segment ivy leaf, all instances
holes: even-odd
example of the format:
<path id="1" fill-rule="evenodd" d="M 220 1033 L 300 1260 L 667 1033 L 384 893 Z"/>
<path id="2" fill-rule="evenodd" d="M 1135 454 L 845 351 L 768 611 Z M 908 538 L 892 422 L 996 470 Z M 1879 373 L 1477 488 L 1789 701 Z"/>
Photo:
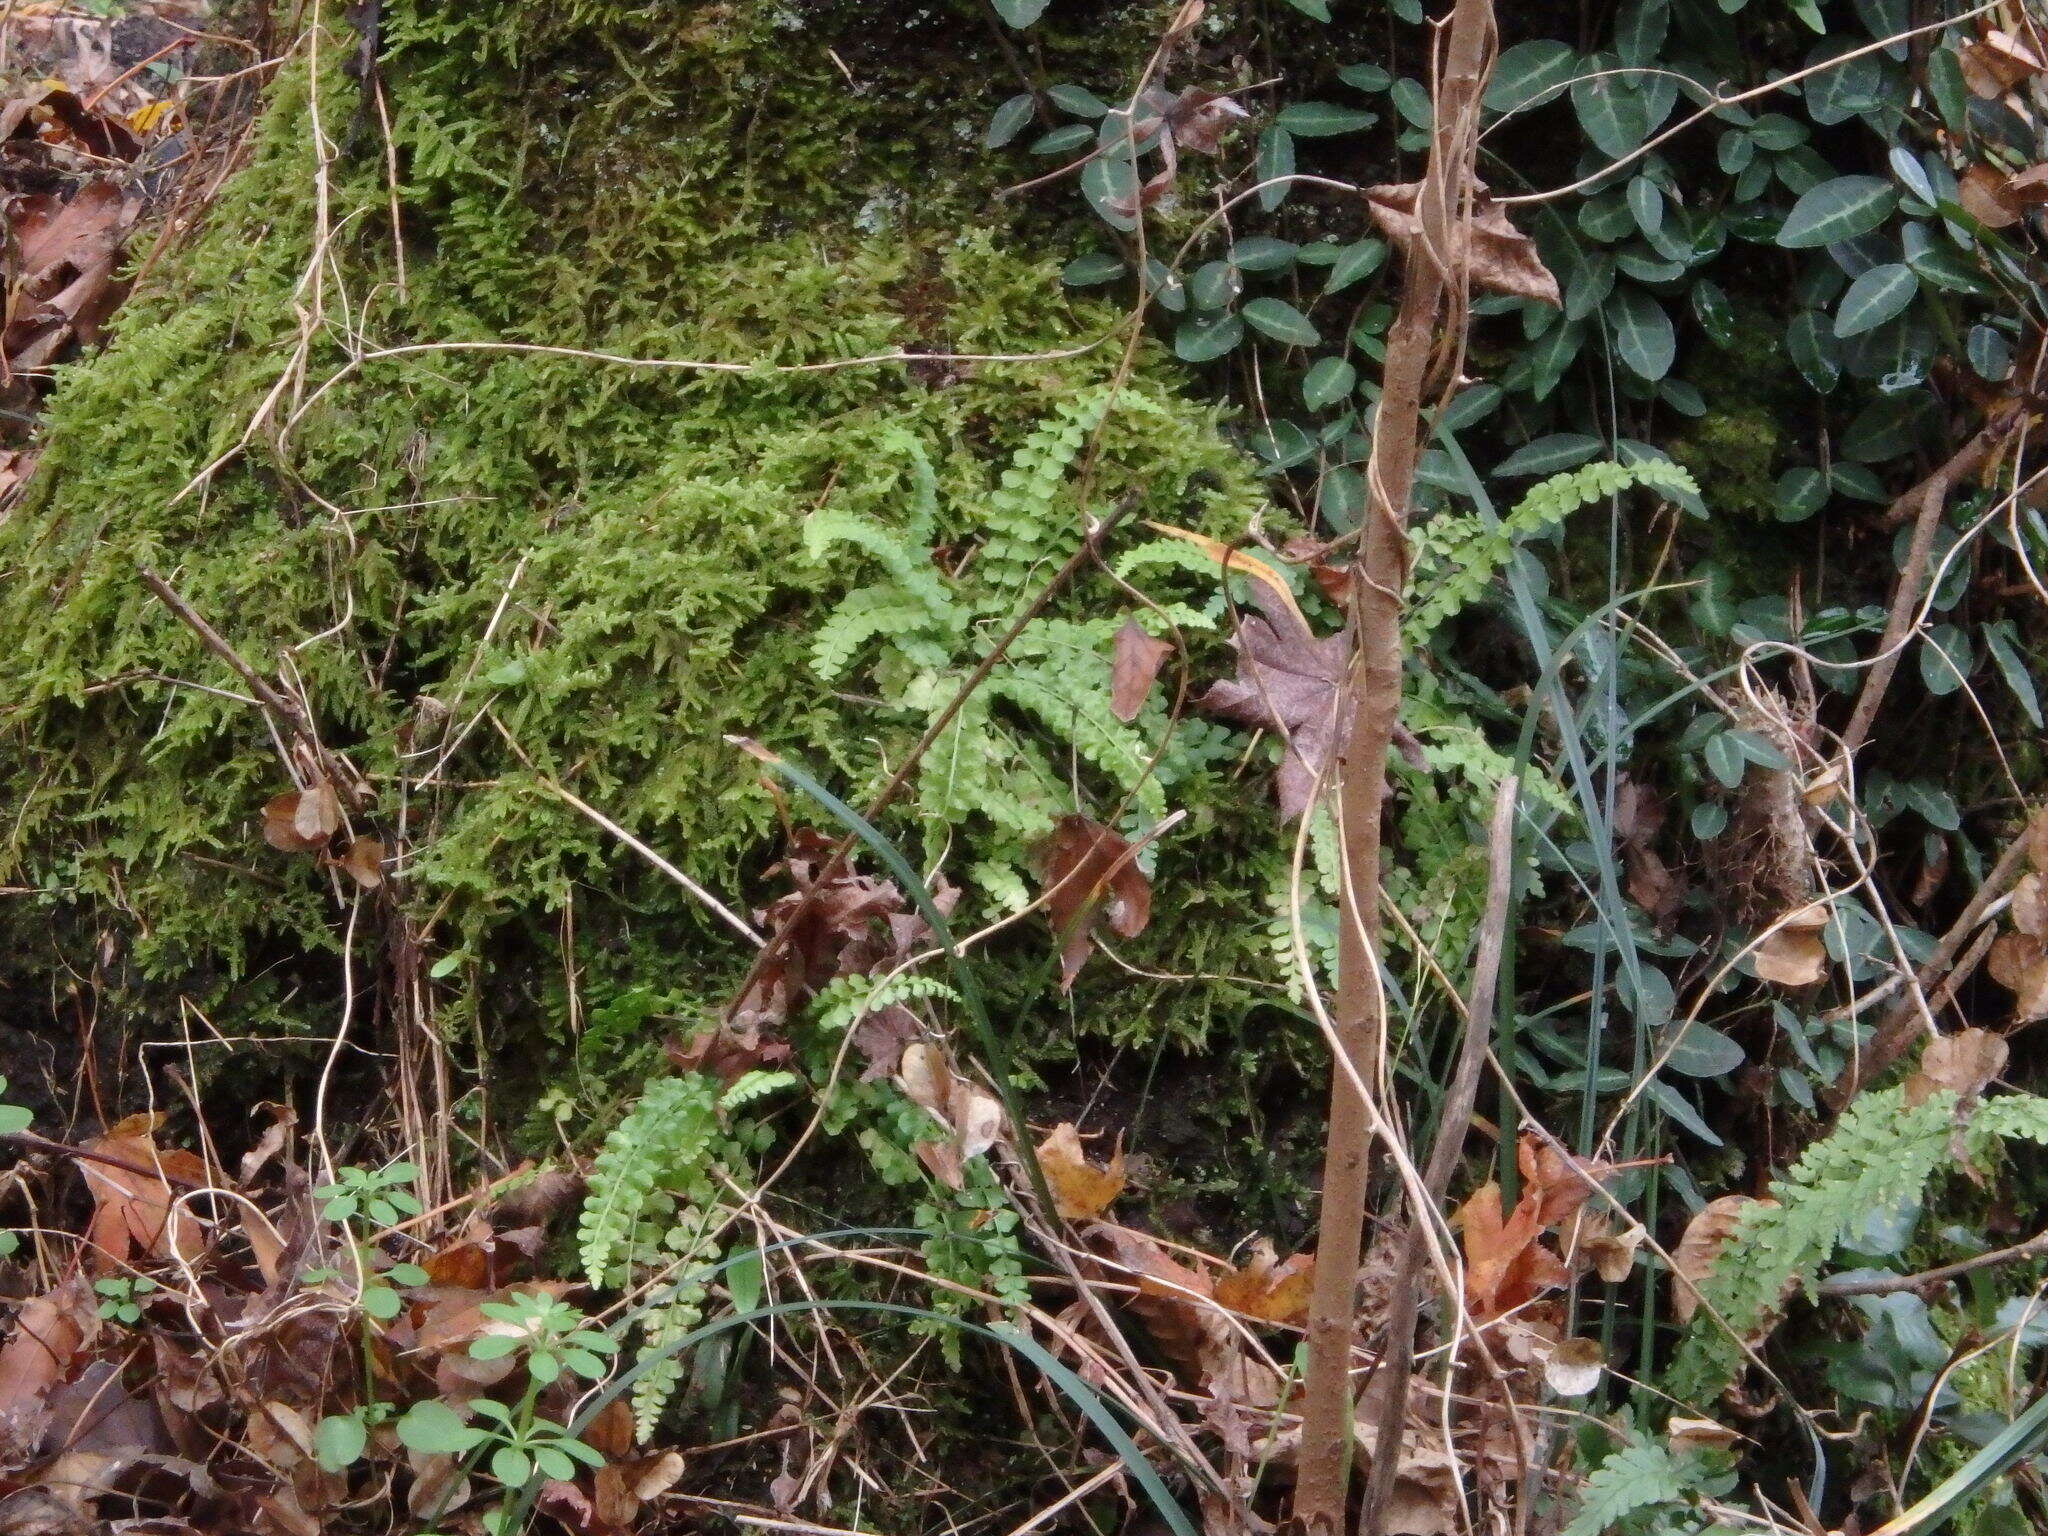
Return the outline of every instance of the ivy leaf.
<path id="1" fill-rule="evenodd" d="M 994 7 L 1001 18 L 1010 26 L 1017 29 L 1027 28 L 1040 18 L 1051 0 L 992 0 Z"/>
<path id="2" fill-rule="evenodd" d="M 1903 263 L 1886 263 L 1869 269 L 1852 281 L 1835 314 L 1834 331 L 1837 338 L 1848 338 L 1874 329 L 1901 314 L 1917 294 L 1919 281 L 1911 269 Z"/>
<path id="3" fill-rule="evenodd" d="M 1274 339 L 1289 345 L 1314 346 L 1321 340 L 1320 331 L 1297 309 L 1283 300 L 1268 296 L 1253 300 L 1243 307 L 1242 315 L 1245 322 Z"/>
<path id="4" fill-rule="evenodd" d="M 999 148 L 1011 143 L 1031 120 L 1034 103 L 1029 92 L 1014 95 L 1001 104 L 993 115 L 983 137 L 984 147 L 992 149 Z"/>
<path id="5" fill-rule="evenodd" d="M 1552 97 L 1568 84 L 1580 65 L 1577 54 L 1564 42 L 1553 40 L 1533 40 L 1519 43 L 1503 51 L 1498 58 L 1483 103 L 1490 110 L 1505 114 Z"/>
<path id="6" fill-rule="evenodd" d="M 1632 373 L 1653 382 L 1664 377 L 1675 359 L 1676 345 L 1673 325 L 1661 305 L 1648 291 L 1633 286 L 1617 290 L 1604 311 L 1613 333 L 1617 357 Z"/>
<path id="7" fill-rule="evenodd" d="M 1309 137 L 1329 137 L 1362 130 L 1378 122 L 1378 113 L 1317 101 L 1295 103 L 1283 109 L 1275 119 L 1278 125 L 1294 135 Z"/>
<path id="8" fill-rule="evenodd" d="M 1877 228 L 1895 208 L 1899 197 L 1895 186 L 1882 178 L 1866 175 L 1852 175 L 1833 178 L 1809 189 L 1798 198 L 1779 230 L 1776 243 L 1788 249 L 1816 248 L 1848 240 Z"/>

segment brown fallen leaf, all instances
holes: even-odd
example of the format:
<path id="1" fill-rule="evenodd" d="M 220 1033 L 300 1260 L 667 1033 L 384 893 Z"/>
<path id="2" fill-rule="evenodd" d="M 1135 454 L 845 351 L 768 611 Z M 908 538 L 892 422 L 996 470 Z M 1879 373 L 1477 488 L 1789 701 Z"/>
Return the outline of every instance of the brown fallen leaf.
<path id="1" fill-rule="evenodd" d="M 1214 1280 L 1213 1297 L 1220 1306 L 1259 1321 L 1278 1324 L 1298 1324 L 1305 1319 L 1313 1283 L 1314 1255 L 1301 1253 L 1279 1261 L 1270 1240 L 1260 1239 L 1248 1264 Z"/>
<path id="2" fill-rule="evenodd" d="M 1469 229 L 1469 270 L 1472 283 L 1478 287 L 1559 307 L 1562 301 L 1557 280 L 1543 263 L 1532 240 L 1513 225 L 1505 210 L 1477 184 Z M 1372 216 L 1396 247 L 1411 256 L 1422 234 L 1416 207 L 1420 183 L 1368 186 L 1365 191 Z"/>
<path id="3" fill-rule="evenodd" d="M 955 1190 L 963 1186 L 965 1162 L 986 1153 L 1001 1137 L 1005 1128 L 1003 1108 L 998 1100 L 969 1079 L 956 1073 L 941 1047 L 917 1041 L 904 1049 L 895 1080 L 906 1096 L 940 1121 L 950 1133 L 948 1140 L 917 1143 L 913 1150 L 940 1181 Z"/>
<path id="4" fill-rule="evenodd" d="M 1088 1232 L 1092 1244 L 1106 1253 L 1118 1268 L 1110 1272 L 1120 1281 L 1135 1282 L 1136 1292 L 1123 1298 L 1122 1305 L 1142 1320 L 1163 1355 L 1179 1368 L 1188 1381 L 1199 1384 L 1209 1380 L 1231 1352 L 1228 1320 L 1210 1303 L 1214 1285 L 1208 1276 L 1171 1258 L 1157 1242 L 1133 1230 L 1100 1222 Z"/>
<path id="5" fill-rule="evenodd" d="M 1076 1126 L 1064 1121 L 1037 1148 L 1037 1158 L 1051 1190 L 1057 1214 L 1070 1221 L 1097 1220 L 1126 1186 L 1124 1157 L 1120 1145 L 1113 1153 L 1106 1167 L 1098 1168 L 1088 1161 L 1082 1148 Z"/>
<path id="6" fill-rule="evenodd" d="M 1970 166 L 1958 180 L 1957 203 L 1970 215 L 1988 228 L 2001 230 L 2019 221 L 2020 215 L 2001 195 L 2005 181 L 2004 175 L 1979 162 Z"/>
<path id="7" fill-rule="evenodd" d="M 2041 58 L 2026 42 L 2009 32 L 1991 29 L 1982 38 L 1964 42 L 1957 50 L 1957 58 L 1964 81 L 1971 93 L 1984 100 L 1996 100 L 2044 69 Z"/>
<path id="8" fill-rule="evenodd" d="M 1730 1195 L 1708 1202 L 1689 1222 L 1670 1258 L 1679 1282 L 1672 1291 L 1674 1311 L 1680 1324 L 1689 1322 L 1699 1306 L 1700 1297 L 1696 1286 L 1708 1276 L 1720 1251 L 1737 1232 L 1745 1212 L 1758 1205 L 1774 1205 L 1775 1201 L 1760 1201 L 1749 1196 Z"/>
<path id="9" fill-rule="evenodd" d="M 206 1166 L 196 1155 L 181 1149 L 159 1150 L 152 1137 L 155 1116 L 136 1116 L 112 1126 L 107 1134 L 86 1144 L 86 1150 L 115 1162 L 81 1160 L 78 1166 L 95 1201 L 95 1210 L 84 1235 L 90 1269 L 99 1274 L 121 1269 L 135 1261 L 176 1256 L 190 1263 L 204 1248 L 205 1226 L 187 1205 L 179 1202 L 170 1180 L 203 1187 L 209 1181 Z"/>
<path id="10" fill-rule="evenodd" d="M 1759 979 L 1783 986 L 1802 987 L 1819 982 L 1826 964 L 1826 948 L 1820 936 L 1828 921 L 1828 908 L 1822 903 L 1811 903 L 1784 916 L 1751 955 L 1752 970 Z"/>
<path id="11" fill-rule="evenodd" d="M 1163 661 L 1172 649 L 1170 643 L 1150 637 L 1133 619 L 1128 619 L 1115 635 L 1112 664 L 1111 711 L 1119 720 L 1129 723 L 1135 720 L 1152 688 Z"/>
<path id="12" fill-rule="evenodd" d="M 707 1073 L 728 1088 L 746 1073 L 786 1062 L 792 1049 L 786 1041 L 764 1038 L 753 1023 L 741 1028 L 722 1023 L 694 1034 L 685 1041 L 668 1040 L 663 1047 L 665 1056 L 679 1071 Z"/>
<path id="13" fill-rule="evenodd" d="M 1546 1384 L 1561 1396 L 1582 1396 L 1594 1390 L 1606 1370 L 1606 1356 L 1598 1340 L 1572 1336 L 1561 1340 L 1552 1349 L 1545 1362 L 1544 1373 Z"/>
<path id="14" fill-rule="evenodd" d="M 273 797 L 265 803 L 262 812 L 262 833 L 265 843 L 281 851 L 299 853 L 317 853 L 325 848 L 329 839 L 324 835 L 308 836 L 299 830 L 299 809 L 302 798 L 301 792 L 293 791 Z"/>
<path id="15" fill-rule="evenodd" d="M 359 836 L 352 840 L 347 853 L 337 862 L 363 889 L 377 889 L 384 881 L 382 866 L 386 851 L 381 841 L 373 837 Z"/>
<path id="16" fill-rule="evenodd" d="M 1681 1453 L 1694 1450 L 1729 1450 L 1745 1437 L 1714 1420 L 1675 1415 L 1667 1421 L 1666 1436 L 1671 1449 Z"/>
<path id="17" fill-rule="evenodd" d="M 1999 190 L 2000 199 L 2014 209 L 2035 208 L 2048 203 L 2048 162 L 2034 165 L 2007 178 Z"/>
<path id="18" fill-rule="evenodd" d="M 1644 1229 L 1634 1222 L 1618 1233 L 1614 1230 L 1610 1216 L 1605 1210 L 1581 1209 L 1568 1231 L 1564 1249 L 1565 1259 L 1579 1269 L 1589 1264 L 1604 1282 L 1617 1283 L 1625 1280 L 1633 1269 L 1636 1254 L 1646 1236 Z"/>
<path id="19" fill-rule="evenodd" d="M 1117 833 L 1085 816 L 1071 814 L 1061 817 L 1040 854 L 1041 873 L 1047 889 L 1046 912 L 1061 946 L 1062 990 L 1069 990 L 1088 956 L 1093 928 L 1098 919 L 1106 919 L 1111 931 L 1124 938 L 1136 937 L 1150 922 L 1151 884 L 1137 864 L 1135 846 Z"/>
<path id="20" fill-rule="evenodd" d="M 1960 1107 L 1967 1107 L 1980 1097 L 1984 1089 L 2004 1070 L 2009 1056 L 2009 1045 L 2003 1037 L 1985 1029 L 1973 1027 L 1929 1041 L 1924 1050 L 1918 1071 L 1908 1078 L 1903 1092 L 1907 1105 L 1923 1104 L 1935 1091 L 1947 1090 L 1957 1095 Z"/>
<path id="21" fill-rule="evenodd" d="M 1248 727 L 1277 731 L 1285 745 L 1275 782 L 1281 816 L 1289 821 L 1308 809 L 1324 773 L 1338 752 L 1342 733 L 1338 705 L 1353 649 L 1348 629 L 1318 640 L 1303 620 L 1298 627 L 1257 614 L 1244 614 L 1230 642 L 1238 655 L 1238 677 L 1214 683 L 1197 703 L 1204 710 Z"/>
<path id="22" fill-rule="evenodd" d="M 1987 969 L 1994 980 L 2014 993 L 2016 1022 L 2027 1022 L 2048 1017 L 2048 942 L 2021 932 L 2007 932 L 1996 938 L 1987 955 Z"/>
<path id="23" fill-rule="evenodd" d="M 68 1375 L 72 1362 L 99 1330 L 93 1291 L 81 1276 L 74 1276 L 50 1291 L 24 1303 L 15 1316 L 13 1331 L 0 1349 L 0 1427 L 0 1439 L 12 1445 L 16 1440 L 15 1428 L 31 1422 L 51 1389 Z"/>
<path id="24" fill-rule="evenodd" d="M 1524 1195 L 1504 1217 L 1499 1184 L 1490 1181 L 1468 1198 L 1457 1214 L 1466 1258 L 1465 1299 L 1476 1321 L 1487 1322 L 1524 1304 L 1545 1290 L 1569 1284 L 1570 1270 L 1539 1241 L 1544 1227 L 1538 1215 L 1540 1200 Z"/>

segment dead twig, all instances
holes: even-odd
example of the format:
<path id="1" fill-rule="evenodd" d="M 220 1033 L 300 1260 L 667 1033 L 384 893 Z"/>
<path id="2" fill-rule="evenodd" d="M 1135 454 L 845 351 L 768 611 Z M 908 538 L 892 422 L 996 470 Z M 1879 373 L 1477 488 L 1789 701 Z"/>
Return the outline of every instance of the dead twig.
<path id="1" fill-rule="evenodd" d="M 1981 1254 L 1915 1274 L 1871 1276 L 1842 1276 L 1821 1281 L 1817 1288 L 1821 1295 L 1833 1297 L 1874 1296 L 1921 1290 L 1982 1269 L 2048 1256 L 2048 1230 L 2020 1243 Z"/>

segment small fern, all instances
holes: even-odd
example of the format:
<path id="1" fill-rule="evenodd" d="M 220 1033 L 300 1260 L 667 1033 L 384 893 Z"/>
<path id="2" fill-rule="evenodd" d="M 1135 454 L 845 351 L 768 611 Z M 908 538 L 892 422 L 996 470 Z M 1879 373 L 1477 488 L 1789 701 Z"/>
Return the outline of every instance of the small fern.
<path id="1" fill-rule="evenodd" d="M 715 1080 L 699 1072 L 656 1079 L 610 1135 L 592 1165 L 578 1230 L 579 1258 L 593 1286 L 627 1288 L 649 1274 L 657 1277 L 657 1294 L 668 1293 L 641 1318 L 642 1360 L 650 1362 L 632 1394 L 637 1431 L 646 1440 L 683 1373 L 680 1359 L 652 1360 L 653 1353 L 701 1320 L 705 1286 L 694 1276 L 717 1255 L 707 1235 L 715 1224 L 719 1173 L 740 1159 L 744 1151 L 726 1129 L 722 1113 L 796 1081 L 790 1072 L 747 1072 L 723 1093 Z"/>
<path id="2" fill-rule="evenodd" d="M 1672 1391 L 1697 1402 L 1713 1396 L 1739 1372 L 1742 1356 L 1738 1340 L 1763 1325 L 1793 1285 L 1812 1286 L 1835 1251 L 1873 1212 L 1890 1211 L 1917 1196 L 1952 1153 L 1957 1103 L 1954 1093 L 1938 1091 L 1916 1106 L 1906 1104 L 1902 1087 L 1861 1094 L 1845 1111 L 1831 1135 L 1809 1147 L 1787 1173 L 1770 1186 L 1775 1205 L 1751 1206 L 1699 1289 L 1704 1304 L 1672 1368 Z M 1977 1157 L 2006 1136 L 2048 1142 L 2048 1099 L 2012 1094 L 1984 1103 L 1971 1115 L 1963 1144 Z"/>
<path id="3" fill-rule="evenodd" d="M 1704 1469 L 1696 1455 L 1678 1455 L 1662 1444 L 1644 1439 L 1612 1452 L 1586 1479 L 1581 1490 L 1581 1504 L 1561 1536 L 1604 1536 L 1633 1514 L 1658 1506 L 1687 1504 L 1700 1485 Z"/>
<path id="4" fill-rule="evenodd" d="M 959 995 L 949 984 L 932 977 L 907 972 L 880 978 L 852 973 L 835 978 L 820 991 L 814 1003 L 816 1028 L 836 1036 L 866 1015 L 915 1001 L 943 1000 L 958 1003 Z"/>
<path id="5" fill-rule="evenodd" d="M 1524 541 L 1560 523 L 1574 511 L 1634 486 L 1697 494 L 1697 486 L 1689 472 L 1671 460 L 1644 457 L 1628 464 L 1601 460 L 1549 478 L 1531 488 L 1514 508 L 1488 529 L 1475 514 L 1443 514 L 1420 525 L 1411 533 L 1413 598 L 1403 620 L 1409 644 L 1417 646 L 1446 621 L 1476 600 Z"/>

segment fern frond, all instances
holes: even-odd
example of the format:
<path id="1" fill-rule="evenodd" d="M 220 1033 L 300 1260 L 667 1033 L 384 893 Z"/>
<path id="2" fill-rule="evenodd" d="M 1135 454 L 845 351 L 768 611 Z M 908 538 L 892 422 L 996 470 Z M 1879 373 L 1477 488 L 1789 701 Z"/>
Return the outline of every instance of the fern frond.
<path id="1" fill-rule="evenodd" d="M 586 1198 L 579 1219 L 578 1246 L 583 1268 L 593 1284 L 603 1285 L 615 1266 L 631 1260 L 635 1236 L 643 1220 L 667 1202 L 672 1192 L 696 1193 L 705 1183 L 705 1166 L 717 1128 L 715 1090 L 711 1078 L 693 1073 L 651 1081 L 638 1104 L 608 1137 L 592 1166 Z"/>
<path id="2" fill-rule="evenodd" d="M 899 637 L 930 623 L 933 617 L 925 605 L 906 598 L 899 586 L 878 584 L 852 591 L 823 619 L 812 642 L 811 663 L 815 673 L 822 681 L 835 681 L 847 671 L 861 647 L 877 636 Z"/>
<path id="3" fill-rule="evenodd" d="M 730 1112 L 782 1089 L 796 1084 L 799 1080 L 793 1072 L 755 1069 L 743 1073 L 726 1088 L 719 1101 L 721 1111 Z"/>
<path id="4" fill-rule="evenodd" d="M 1677 1456 L 1664 1445 L 1646 1440 L 1627 1445 L 1608 1456 L 1583 1483 L 1580 1506 L 1562 1536 L 1603 1536 L 1631 1514 L 1657 1505 L 1685 1503 L 1698 1478 L 1694 1458 Z"/>

